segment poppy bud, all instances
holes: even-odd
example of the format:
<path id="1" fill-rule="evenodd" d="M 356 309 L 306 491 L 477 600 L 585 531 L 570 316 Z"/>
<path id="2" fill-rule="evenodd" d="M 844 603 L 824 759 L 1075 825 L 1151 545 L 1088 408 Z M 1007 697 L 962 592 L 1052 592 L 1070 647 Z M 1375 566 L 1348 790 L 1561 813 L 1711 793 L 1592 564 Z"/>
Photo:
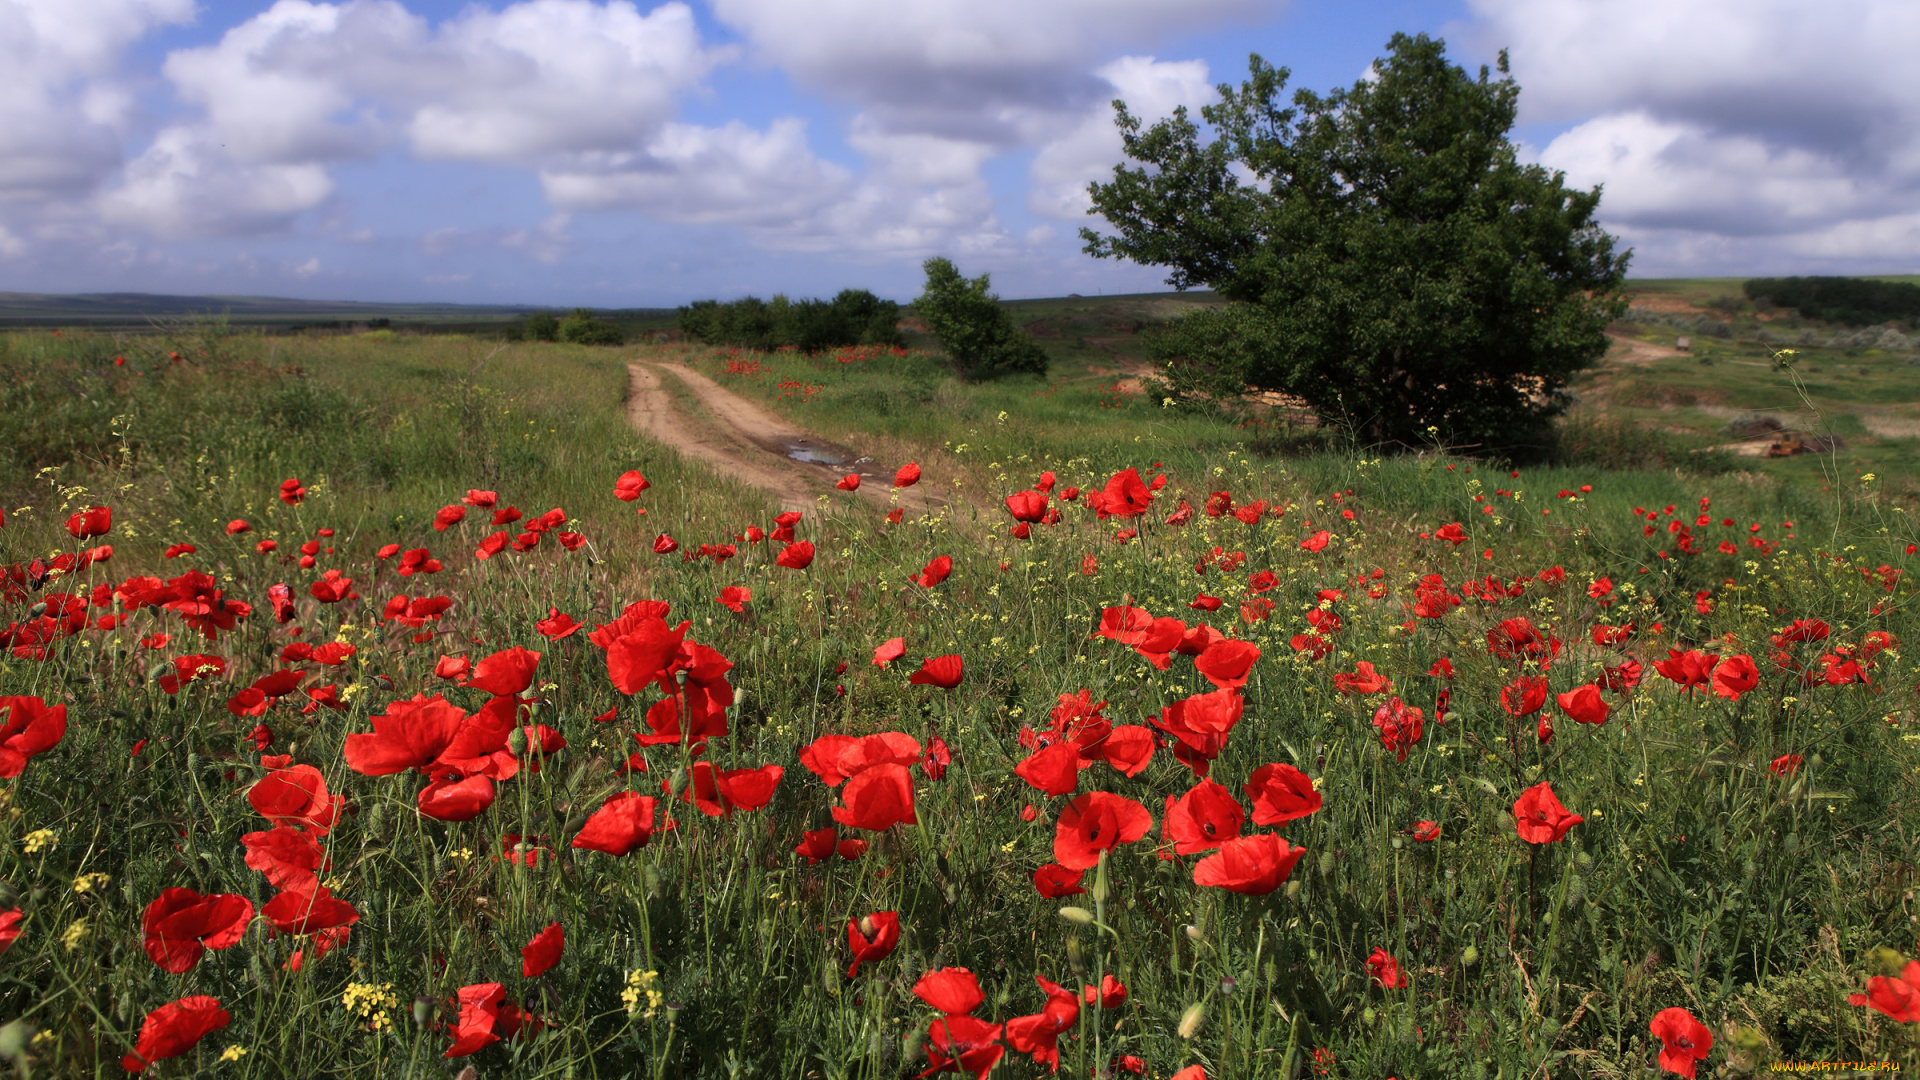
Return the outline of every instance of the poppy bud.
<path id="1" fill-rule="evenodd" d="M 1594 861 L 1589 853 L 1582 851 L 1575 856 L 1575 861 L 1577 865 L 1583 869 L 1590 869 Z"/>
<path id="2" fill-rule="evenodd" d="M 1077 935 L 1070 935 L 1067 941 L 1066 949 L 1070 968 L 1077 977 L 1085 974 L 1085 964 L 1079 937 Z"/>
<path id="3" fill-rule="evenodd" d="M 1469 944 L 1463 951 L 1461 959 L 1464 966 L 1471 967 L 1475 965 L 1479 958 L 1479 952 L 1474 945 Z"/>
<path id="4" fill-rule="evenodd" d="M 41 617 L 46 613 L 48 606 L 44 600 L 36 603 L 30 608 L 29 613 L 30 619 L 37 619 Z"/>
<path id="5" fill-rule="evenodd" d="M 1064 906 L 1059 911 L 1059 916 L 1070 922 L 1080 925 L 1091 925 L 1094 921 L 1094 915 L 1084 908 L 1076 906 Z"/>
<path id="6" fill-rule="evenodd" d="M 114 1008 L 116 1018 L 124 1023 L 130 1018 L 132 1011 L 132 1000 L 130 994 L 124 993 L 116 1000 Z"/>
<path id="7" fill-rule="evenodd" d="M 1205 1020 L 1205 1006 L 1201 1003 L 1194 1003 L 1187 1008 L 1182 1015 L 1177 1032 L 1182 1039 L 1191 1040 L 1197 1035 Z"/>
<path id="8" fill-rule="evenodd" d="M 1237 988 L 1237 981 L 1230 976 L 1221 978 L 1220 987 L 1220 991 L 1223 996 L 1231 996 Z"/>
<path id="9" fill-rule="evenodd" d="M 1879 970 L 1880 974 L 1889 977 L 1901 975 L 1906 963 L 1906 958 L 1893 949 L 1882 946 L 1874 949 L 1870 955 L 1870 960 Z"/>
<path id="10" fill-rule="evenodd" d="M 925 1030 L 916 1027 L 907 1029 L 901 1040 L 902 1059 L 909 1061 L 916 1059 L 922 1051 L 926 1035 Z"/>
<path id="11" fill-rule="evenodd" d="M 434 1002 L 432 998 L 424 996 L 418 996 L 413 1000 L 411 1013 L 413 1022 L 416 1028 L 426 1028 L 433 1018 Z"/>
<path id="12" fill-rule="evenodd" d="M 1204 938 L 1204 931 L 1197 925 L 1189 924 L 1184 927 L 1185 934 L 1190 940 L 1196 942 L 1201 942 Z"/>
<path id="13" fill-rule="evenodd" d="M 1335 863 L 1335 857 L 1332 851 L 1324 851 L 1319 859 L 1319 871 L 1322 876 L 1332 873 Z"/>
<path id="14" fill-rule="evenodd" d="M 516 726 L 507 736 L 507 748 L 516 758 L 524 754 L 527 743 L 524 727 Z"/>
<path id="15" fill-rule="evenodd" d="M 1293 879 L 1288 882 L 1286 886 L 1286 897 L 1291 900 L 1297 898 L 1302 888 L 1301 883 L 1298 879 Z"/>
<path id="16" fill-rule="evenodd" d="M 645 877 L 645 885 L 650 898 L 659 900 L 662 894 L 661 877 L 656 867 L 650 865 L 646 868 Z"/>
<path id="17" fill-rule="evenodd" d="M 1375 1023 L 1377 1017 L 1374 1009 L 1369 1006 L 1363 1010 L 1361 1018 L 1364 1024 L 1370 1026 Z"/>
<path id="18" fill-rule="evenodd" d="M 688 779 L 687 771 L 683 768 L 678 768 L 671 776 L 669 785 L 671 794 L 677 797 L 686 790 Z"/>
<path id="19" fill-rule="evenodd" d="M 1568 905 L 1578 905 L 1584 897 L 1585 889 L 1584 878 L 1576 873 L 1570 878 L 1567 889 L 1566 900 Z"/>
<path id="20" fill-rule="evenodd" d="M 1108 897 L 1110 889 L 1107 852 L 1102 852 L 1098 861 L 1095 881 L 1091 890 L 1091 894 L 1096 902 L 1104 902 Z"/>

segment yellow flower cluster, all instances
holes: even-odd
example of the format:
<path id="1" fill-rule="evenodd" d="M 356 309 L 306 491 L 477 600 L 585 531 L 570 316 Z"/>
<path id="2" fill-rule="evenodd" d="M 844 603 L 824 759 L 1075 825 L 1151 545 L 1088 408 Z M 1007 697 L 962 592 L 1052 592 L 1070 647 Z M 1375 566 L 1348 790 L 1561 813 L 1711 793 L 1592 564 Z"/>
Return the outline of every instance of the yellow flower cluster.
<path id="1" fill-rule="evenodd" d="M 341 998 L 343 1006 L 363 1019 L 369 1031 L 391 1030 L 392 1026 L 388 1011 L 398 1007 L 398 998 L 392 991 L 392 984 L 356 983 L 348 985 Z"/>
<path id="2" fill-rule="evenodd" d="M 663 996 L 658 987 L 658 971 L 641 971 L 637 969 L 627 974 L 627 985 L 620 996 L 628 1014 L 632 1015 L 639 1010 L 641 998 L 645 997 L 646 1009 L 641 1018 L 650 1020 L 655 1016 L 663 1000 Z"/>
<path id="3" fill-rule="evenodd" d="M 72 888 L 75 893 L 82 894 L 101 891 L 108 885 L 111 879 L 108 874 L 95 872 L 80 875 L 74 879 Z"/>
<path id="4" fill-rule="evenodd" d="M 25 853 L 31 855 L 52 847 L 57 843 L 57 836 L 53 830 L 42 828 L 29 833 L 23 839 L 23 848 Z"/>

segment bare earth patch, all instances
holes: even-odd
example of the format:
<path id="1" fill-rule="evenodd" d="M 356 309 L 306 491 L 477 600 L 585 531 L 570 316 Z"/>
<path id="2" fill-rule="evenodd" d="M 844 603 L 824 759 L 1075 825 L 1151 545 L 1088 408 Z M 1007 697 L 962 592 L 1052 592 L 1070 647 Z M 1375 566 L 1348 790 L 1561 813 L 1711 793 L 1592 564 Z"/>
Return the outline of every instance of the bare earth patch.
<path id="1" fill-rule="evenodd" d="M 856 495 L 881 505 L 891 504 L 897 494 L 898 504 L 913 512 L 929 512 L 944 506 L 947 501 L 924 484 L 897 490 L 891 488 L 892 471 L 855 451 L 817 438 L 682 364 L 669 362 L 629 363 L 627 417 L 636 430 L 686 456 L 704 462 L 726 476 L 772 495 L 785 510 L 813 510 L 818 496 L 835 491 L 835 484 L 848 473 L 859 473 L 863 482 Z M 666 379 L 677 380 L 696 399 L 702 415 L 686 416 L 669 391 Z"/>

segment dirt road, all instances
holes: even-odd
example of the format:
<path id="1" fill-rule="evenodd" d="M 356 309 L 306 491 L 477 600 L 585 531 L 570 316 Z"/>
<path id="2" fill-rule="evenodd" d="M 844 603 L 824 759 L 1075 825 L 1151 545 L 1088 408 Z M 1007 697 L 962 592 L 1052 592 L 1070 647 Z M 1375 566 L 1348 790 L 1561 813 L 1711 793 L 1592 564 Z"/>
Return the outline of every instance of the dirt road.
<path id="1" fill-rule="evenodd" d="M 819 495 L 835 493 L 835 484 L 848 473 L 860 473 L 862 483 L 856 494 L 879 507 L 898 505 L 913 513 L 934 512 L 946 505 L 945 494 L 927 482 L 900 490 L 889 487 L 898 463 L 877 463 L 857 451 L 822 440 L 678 362 L 630 362 L 627 415 L 635 430 L 735 480 L 767 492 L 786 510 L 813 511 Z M 669 379 L 693 398 L 691 411 L 674 398 Z"/>

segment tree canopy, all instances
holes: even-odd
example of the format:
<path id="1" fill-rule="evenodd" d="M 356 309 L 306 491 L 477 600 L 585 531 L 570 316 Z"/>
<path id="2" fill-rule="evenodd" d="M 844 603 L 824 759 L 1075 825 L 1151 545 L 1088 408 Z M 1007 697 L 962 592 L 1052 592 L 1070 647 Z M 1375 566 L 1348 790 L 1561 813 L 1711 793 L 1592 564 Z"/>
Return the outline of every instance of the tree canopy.
<path id="1" fill-rule="evenodd" d="M 1477 79 L 1449 61 L 1439 40 L 1396 34 L 1368 78 L 1323 96 L 1300 89 L 1286 108 L 1278 101 L 1290 74 L 1253 55 L 1247 82 L 1219 87 L 1220 101 L 1200 110 L 1211 139 L 1183 108 L 1149 128 L 1115 100 L 1116 119 L 1131 166 L 1117 166 L 1111 182 L 1090 185 L 1093 208 L 1115 232 L 1082 231 L 1088 254 L 1168 267 L 1175 288 L 1211 287 L 1229 303 L 1176 320 L 1152 340 L 1170 395 L 1185 400 L 1236 398 L 1250 391 L 1278 390 L 1305 401 L 1324 421 L 1372 442 L 1516 449 L 1541 441 L 1551 418 L 1566 408 L 1568 378 L 1605 355 L 1605 326 L 1625 309 L 1620 291 L 1629 257 L 1595 221 L 1601 191 L 1568 189 L 1563 174 L 1520 163 L 1510 138 L 1519 91 L 1501 54 L 1497 80 L 1483 66 Z"/>
<path id="2" fill-rule="evenodd" d="M 1046 374 L 1048 357 L 1027 333 L 1019 328 L 991 291 L 988 274 L 966 280 L 954 264 L 943 256 L 925 260 L 926 283 L 922 295 L 913 302 L 913 309 L 945 347 L 957 371 L 965 378 L 979 380 L 1019 374 Z"/>

